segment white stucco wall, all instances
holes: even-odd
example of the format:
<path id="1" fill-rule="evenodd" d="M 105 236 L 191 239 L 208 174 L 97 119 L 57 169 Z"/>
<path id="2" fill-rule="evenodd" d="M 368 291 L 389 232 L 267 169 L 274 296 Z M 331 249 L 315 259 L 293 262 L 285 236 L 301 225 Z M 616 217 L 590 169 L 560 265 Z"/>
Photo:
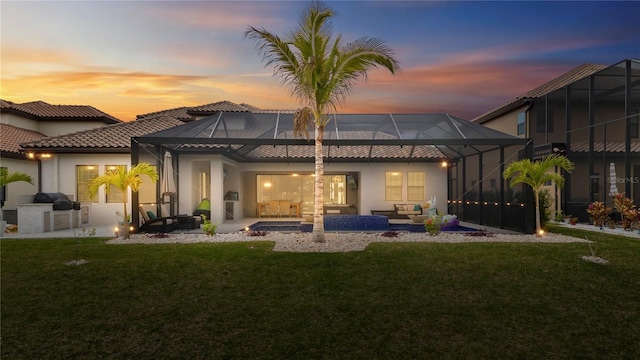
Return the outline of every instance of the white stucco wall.
<path id="1" fill-rule="evenodd" d="M 0 158 L 0 167 L 6 167 L 10 173 L 13 172 L 20 172 L 28 174 L 32 177 L 34 185 L 24 182 L 15 182 L 7 185 L 6 193 L 7 197 L 3 209 L 6 210 L 15 210 L 18 202 L 18 196 L 23 195 L 36 194 L 38 187 L 38 165 L 37 161 L 32 161 L 4 158 Z"/>
<path id="2" fill-rule="evenodd" d="M 81 165 L 97 165 L 99 169 L 99 175 L 104 174 L 106 165 L 126 165 L 130 167 L 130 154 L 56 154 L 50 159 L 42 160 L 42 192 L 61 192 L 70 196 L 74 201 L 77 197 L 76 186 L 76 166 Z M 90 214 L 89 226 L 98 226 L 115 225 L 117 222 L 116 211 L 123 212 L 123 205 L 120 203 L 106 203 L 105 197 L 104 186 L 99 190 L 98 202 L 92 203 Z M 131 204 L 129 200 L 128 210 L 130 214 L 131 208 Z"/>
<path id="3" fill-rule="evenodd" d="M 340 173 L 355 172 L 359 173 L 358 180 L 359 201 L 357 205 L 359 214 L 370 214 L 371 210 L 387 209 L 392 210 L 394 203 L 412 203 L 416 202 L 407 200 L 407 171 L 421 171 L 425 173 L 425 198 L 419 203 L 423 203 L 435 196 L 438 202 L 438 207 L 442 212 L 446 212 L 447 196 L 447 176 L 446 169 L 441 168 L 440 163 L 394 163 L 356 164 L 326 163 L 324 169 L 326 173 Z M 193 192 L 197 190 L 197 171 L 194 167 L 202 167 L 202 163 L 208 163 L 210 167 L 211 181 L 211 193 L 209 197 L 211 201 L 212 222 L 217 223 L 224 223 L 224 194 L 228 191 L 239 191 L 239 199 L 237 206 L 248 207 L 243 189 L 243 172 L 261 172 L 268 173 L 279 172 L 290 173 L 313 172 L 313 164 L 259 163 L 238 163 L 217 155 L 182 155 L 179 162 L 179 213 L 192 213 L 197 206 L 200 200 L 197 196 L 192 196 Z M 403 174 L 403 201 L 385 201 L 385 172 L 399 172 Z M 223 180 L 223 167 L 227 172 L 227 178 Z M 252 216 L 252 211 L 245 211 L 245 216 Z"/>
<path id="4" fill-rule="evenodd" d="M 90 121 L 85 119 L 78 121 L 47 121 L 47 120 L 39 122 L 37 131 L 38 131 L 48 136 L 55 136 L 86 130 L 97 128 L 106 125 L 101 121 Z"/>
<path id="5" fill-rule="evenodd" d="M 4 124 L 12 125 L 12 126 L 34 131 L 38 131 L 38 121 L 8 113 L 2 113 L 0 117 L 0 122 Z"/>
<path id="6" fill-rule="evenodd" d="M 89 129 L 105 126 L 106 124 L 99 120 L 90 120 L 86 119 L 74 121 L 48 120 L 35 120 L 8 113 L 3 113 L 0 117 L 0 122 L 6 124 L 25 129 L 39 132 L 49 136 L 56 136 Z"/>
<path id="7" fill-rule="evenodd" d="M 239 198 L 235 205 L 241 207 L 240 214 L 252 217 L 251 210 L 243 211 L 248 204 L 244 188 L 243 172 L 254 172 L 313 173 L 313 164 L 260 163 L 238 163 L 218 155 L 183 155 L 178 158 L 178 175 L 176 180 L 179 194 L 176 214 L 192 214 L 201 199 L 198 190 L 198 172 L 204 168 L 210 175 L 210 193 L 212 222 L 220 224 L 224 223 L 225 205 L 224 195 L 228 191 L 235 191 L 239 193 Z M 440 167 L 440 163 L 390 163 L 356 164 L 325 163 L 325 173 L 358 173 L 358 214 L 370 214 L 370 210 L 393 209 L 393 203 L 415 203 L 407 201 L 407 171 L 421 171 L 425 173 L 425 186 L 423 203 L 436 196 L 441 211 L 446 212 L 447 194 L 447 179 L 446 170 Z M 107 165 L 130 165 L 130 154 L 57 154 L 53 157 L 42 161 L 42 192 L 62 192 L 76 199 L 76 165 L 98 165 L 99 175 L 103 174 Z M 111 226 L 117 223 L 116 211 L 122 211 L 122 203 L 106 203 L 104 189 L 100 189 L 97 203 L 92 203 L 89 226 Z M 403 174 L 403 201 L 385 202 L 385 172 L 399 172 Z M 145 161 L 155 164 L 153 158 L 140 158 Z M 227 170 L 227 178 L 223 178 L 223 171 Z M 35 188 L 26 194 L 37 192 Z M 127 210 L 131 212 L 131 202 Z"/>

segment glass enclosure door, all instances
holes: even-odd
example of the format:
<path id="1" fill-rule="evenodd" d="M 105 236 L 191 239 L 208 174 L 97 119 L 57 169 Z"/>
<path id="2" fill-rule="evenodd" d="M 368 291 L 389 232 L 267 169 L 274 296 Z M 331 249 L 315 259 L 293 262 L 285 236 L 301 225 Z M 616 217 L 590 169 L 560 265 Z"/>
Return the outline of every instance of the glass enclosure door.
<path id="1" fill-rule="evenodd" d="M 313 213 L 314 193 L 314 175 L 310 174 L 303 175 L 299 174 L 259 174 L 257 177 L 257 203 L 264 203 L 273 200 L 289 200 L 295 203 L 301 202 L 302 213 Z M 346 204 L 346 174 L 339 174 L 337 175 L 324 175 L 324 204 Z"/>

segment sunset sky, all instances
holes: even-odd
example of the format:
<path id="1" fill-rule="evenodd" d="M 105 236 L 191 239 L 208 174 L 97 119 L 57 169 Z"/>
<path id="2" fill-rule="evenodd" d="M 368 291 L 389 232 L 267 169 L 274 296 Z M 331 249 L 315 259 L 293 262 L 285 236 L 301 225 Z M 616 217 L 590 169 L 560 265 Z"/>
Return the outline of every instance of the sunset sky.
<path id="1" fill-rule="evenodd" d="M 261 27 L 282 36 L 295 26 L 308 2 L 294 1 L 40 1 L 1 1 L 0 5 L 1 67 L 1 98 L 19 103 L 40 100 L 53 104 L 91 105 L 122 120 L 132 120 L 138 114 L 178 107 L 199 105 L 225 100 L 270 109 L 295 109 L 298 105 L 265 65 L 253 42 L 242 37 L 249 26 Z M 349 41 L 365 36 L 383 39 L 395 52 L 402 70 L 394 77 L 384 71 L 372 71 L 366 81 L 355 88 L 339 112 L 386 113 L 447 112 L 469 120 L 584 63 L 611 65 L 627 58 L 640 58 L 640 1 L 539 2 L 329 1 L 328 5 L 335 9 L 334 32 Z"/>

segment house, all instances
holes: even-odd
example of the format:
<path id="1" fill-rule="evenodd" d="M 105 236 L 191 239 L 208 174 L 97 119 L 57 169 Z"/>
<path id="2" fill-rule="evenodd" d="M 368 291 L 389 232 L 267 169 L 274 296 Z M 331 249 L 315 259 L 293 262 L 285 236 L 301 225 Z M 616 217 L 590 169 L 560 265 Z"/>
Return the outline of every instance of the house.
<path id="1" fill-rule="evenodd" d="M 162 172 L 166 153 L 170 154 L 177 191 L 171 195 L 162 194 L 159 182 L 154 186 L 146 179 L 141 191 L 132 195 L 131 206 L 136 210 L 140 204 L 156 206 L 158 215 L 191 214 L 205 197 L 211 202 L 211 220 L 215 223 L 229 222 L 240 218 L 267 215 L 262 204 L 273 201 L 291 205 L 284 214 L 296 217 L 311 213 L 313 201 L 313 141 L 294 137 L 292 127 L 293 111 L 264 110 L 248 105 L 222 101 L 201 106 L 178 108 L 141 115 L 134 121 L 22 143 L 22 150 L 33 154 L 50 153 L 53 157 L 41 161 L 42 176 L 51 180 L 42 186 L 45 190 L 75 194 L 78 201 L 91 202 L 91 226 L 112 225 L 116 222 L 115 212 L 121 209 L 120 199 L 109 197 L 102 189 L 96 198 L 89 198 L 84 189 L 89 178 L 104 173 L 109 167 L 149 162 Z M 527 141 L 445 114 L 333 114 L 327 126 L 324 140 L 325 162 L 325 212 L 369 214 L 373 211 L 393 209 L 395 204 L 422 205 L 433 196 L 439 199 L 441 212 L 446 212 L 449 189 L 448 173 L 460 159 L 479 152 L 523 146 Z M 140 225 L 139 211 L 133 211 L 133 224 Z M 70 182 L 68 174 L 76 174 Z"/>
<path id="2" fill-rule="evenodd" d="M 16 209 L 19 194 L 35 193 L 44 187 L 54 191 L 53 187 L 49 183 L 51 179 L 41 175 L 40 168 L 41 161 L 46 161 L 53 155 L 46 152 L 39 152 L 37 157 L 20 147 L 20 143 L 40 140 L 50 137 L 83 130 L 93 129 L 122 122 L 118 119 L 88 105 L 52 105 L 42 101 L 38 101 L 23 103 L 16 103 L 0 99 L 0 166 L 7 168 L 11 172 L 20 172 L 28 174 L 34 179 L 34 185 L 23 183 L 12 183 L 8 192 L 5 188 L 2 193 L 4 204 L 3 209 L 4 219 L 11 223 L 15 223 L 17 218 Z"/>
<path id="3" fill-rule="evenodd" d="M 587 64 L 578 67 L 473 120 L 474 122 L 518 137 L 531 139 L 533 147 L 530 157 L 537 158 L 550 153 L 563 153 L 577 166 L 571 174 L 565 174 L 566 184 L 562 190 L 550 185 L 548 189 L 555 200 L 554 211 L 573 215 L 584 221 L 588 220 L 586 209 L 589 203 L 595 201 L 603 201 L 612 206 L 612 192 L 622 192 L 640 204 L 640 141 L 639 137 L 640 109 L 640 60 L 628 59 L 610 66 Z M 494 174 L 479 182 L 479 191 L 486 197 L 491 197 L 491 187 L 501 181 L 498 174 Z"/>

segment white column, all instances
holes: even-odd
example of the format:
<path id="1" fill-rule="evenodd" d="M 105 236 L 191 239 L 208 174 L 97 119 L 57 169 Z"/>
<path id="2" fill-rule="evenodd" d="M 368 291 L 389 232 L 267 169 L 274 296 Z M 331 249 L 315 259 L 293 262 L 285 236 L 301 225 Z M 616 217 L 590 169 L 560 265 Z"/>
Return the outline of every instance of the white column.
<path id="1" fill-rule="evenodd" d="M 224 219 L 224 208 L 223 165 L 222 160 L 220 156 L 216 156 L 211 161 L 210 167 L 211 179 L 211 221 L 215 224 L 222 224 Z"/>

